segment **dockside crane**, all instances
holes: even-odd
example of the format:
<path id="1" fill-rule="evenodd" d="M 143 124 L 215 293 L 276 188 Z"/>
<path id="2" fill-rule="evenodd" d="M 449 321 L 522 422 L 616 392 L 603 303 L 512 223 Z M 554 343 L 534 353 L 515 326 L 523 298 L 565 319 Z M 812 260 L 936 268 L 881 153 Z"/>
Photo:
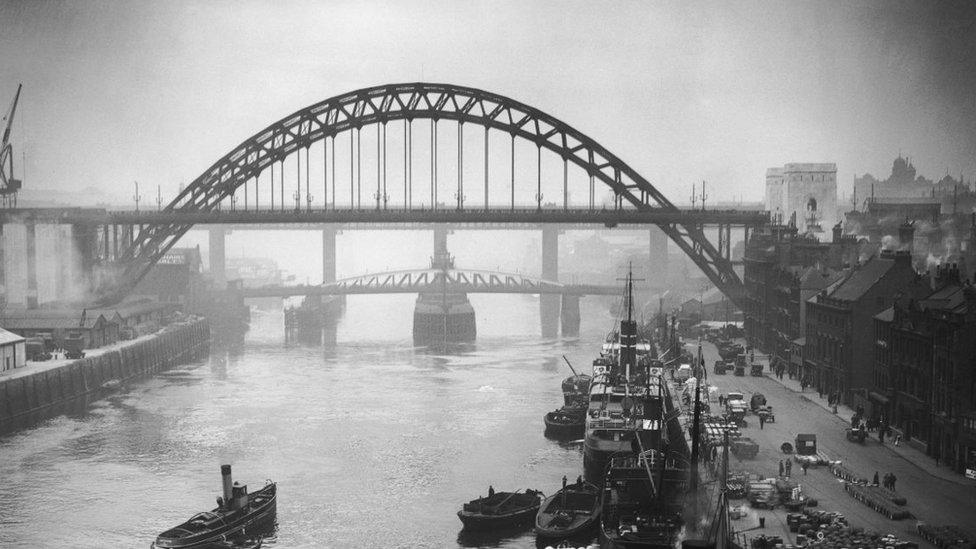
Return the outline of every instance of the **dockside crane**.
<path id="1" fill-rule="evenodd" d="M 18 88 L 9 111 L 0 122 L 4 127 L 3 135 L 0 144 L 0 203 L 4 207 L 16 207 L 16 196 L 22 185 L 22 181 L 14 178 L 14 166 L 12 146 L 9 141 L 14 117 L 22 88 L 22 84 L 18 84 Z"/>

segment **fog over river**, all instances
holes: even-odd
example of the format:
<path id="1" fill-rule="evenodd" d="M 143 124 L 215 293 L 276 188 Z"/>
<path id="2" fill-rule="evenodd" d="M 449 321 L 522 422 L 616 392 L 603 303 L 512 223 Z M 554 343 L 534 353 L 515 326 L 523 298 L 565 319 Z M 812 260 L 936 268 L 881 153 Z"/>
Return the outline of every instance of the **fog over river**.
<path id="1" fill-rule="evenodd" d="M 471 348 L 456 354 L 439 354 L 412 347 L 411 324 L 414 296 L 350 296 L 335 349 L 284 346 L 281 313 L 255 312 L 243 346 L 229 350 L 215 346 L 210 358 L 133 382 L 81 415 L 58 417 L 0 440 L 0 547 L 148 547 L 157 533 L 213 506 L 220 491 L 219 464 L 233 463 L 235 478 L 255 489 L 271 478 L 279 483 L 277 547 L 443 547 L 468 544 L 508 547 L 535 547 L 534 534 L 526 533 L 495 539 L 459 539 L 461 524 L 455 514 L 463 502 L 485 493 L 490 483 L 498 490 L 535 487 L 550 495 L 565 475 L 572 479 L 583 470 L 579 444 L 552 442 L 543 437 L 542 415 L 561 404 L 560 380 L 570 373 L 560 355 L 586 370 L 612 322 L 607 298 L 583 298 L 581 338 L 544 341 L 539 336 L 538 297 L 497 295 L 471 296 L 478 318 L 479 341 Z"/>

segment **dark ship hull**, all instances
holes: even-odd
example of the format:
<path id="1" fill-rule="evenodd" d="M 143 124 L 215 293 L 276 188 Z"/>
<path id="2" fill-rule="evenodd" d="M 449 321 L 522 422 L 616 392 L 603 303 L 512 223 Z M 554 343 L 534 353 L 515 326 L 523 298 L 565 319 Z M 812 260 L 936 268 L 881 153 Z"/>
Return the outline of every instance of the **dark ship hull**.
<path id="1" fill-rule="evenodd" d="M 276 516 L 276 484 L 270 483 L 262 489 L 246 496 L 248 504 L 241 509 L 231 510 L 218 508 L 208 513 L 200 513 L 182 524 L 159 535 L 151 546 L 156 549 L 180 549 L 203 548 L 239 535 L 243 535 L 250 531 L 263 529 L 274 523 Z"/>
<path id="2" fill-rule="evenodd" d="M 468 343 L 476 340 L 476 322 L 474 310 L 465 294 L 420 294 L 416 302 L 414 314 L 413 333 L 414 344 L 420 346 L 448 343 Z"/>

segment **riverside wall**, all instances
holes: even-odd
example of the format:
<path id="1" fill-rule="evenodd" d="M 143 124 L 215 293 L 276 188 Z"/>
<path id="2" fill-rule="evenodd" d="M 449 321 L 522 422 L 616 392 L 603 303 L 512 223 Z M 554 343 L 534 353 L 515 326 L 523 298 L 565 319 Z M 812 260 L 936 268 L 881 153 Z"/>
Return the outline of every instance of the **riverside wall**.
<path id="1" fill-rule="evenodd" d="M 211 331 L 207 319 L 197 318 L 167 325 L 162 331 L 100 349 L 87 350 L 84 358 L 53 363 L 31 363 L 26 367 L 0 377 L 0 434 L 27 427 L 39 421 L 59 414 L 84 410 L 89 401 L 99 398 L 127 380 L 161 371 L 203 356 L 210 351 Z"/>

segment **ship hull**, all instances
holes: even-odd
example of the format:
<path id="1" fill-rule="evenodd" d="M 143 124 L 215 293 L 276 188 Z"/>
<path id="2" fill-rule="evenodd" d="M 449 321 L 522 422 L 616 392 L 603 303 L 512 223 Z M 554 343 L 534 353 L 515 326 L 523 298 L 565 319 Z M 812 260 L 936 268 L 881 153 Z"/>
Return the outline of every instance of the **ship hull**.
<path id="1" fill-rule="evenodd" d="M 464 294 L 449 294 L 445 296 L 438 296 L 420 295 L 415 306 L 413 328 L 413 336 L 414 344 L 420 346 L 448 343 L 465 343 L 475 341 L 477 333 L 475 311 Z"/>

